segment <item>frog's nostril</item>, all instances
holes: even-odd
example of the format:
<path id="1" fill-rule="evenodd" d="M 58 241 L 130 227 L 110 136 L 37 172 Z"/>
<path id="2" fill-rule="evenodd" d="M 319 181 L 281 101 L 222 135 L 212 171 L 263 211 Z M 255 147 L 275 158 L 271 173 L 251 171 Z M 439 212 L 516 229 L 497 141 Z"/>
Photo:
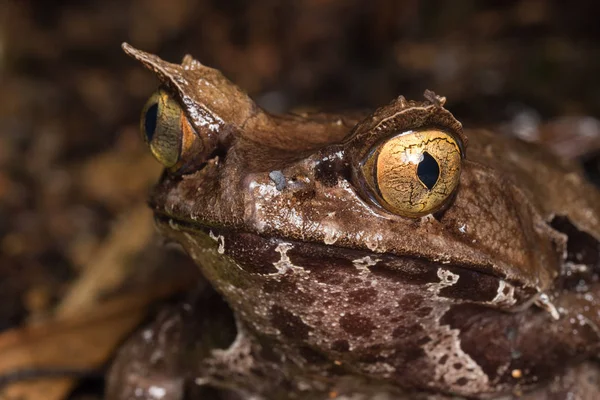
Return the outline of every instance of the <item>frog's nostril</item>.
<path id="1" fill-rule="evenodd" d="M 149 107 L 145 115 L 144 128 L 146 136 L 148 142 L 151 142 L 155 132 L 157 124 L 158 108 L 158 103 L 154 103 L 153 105 Z"/>

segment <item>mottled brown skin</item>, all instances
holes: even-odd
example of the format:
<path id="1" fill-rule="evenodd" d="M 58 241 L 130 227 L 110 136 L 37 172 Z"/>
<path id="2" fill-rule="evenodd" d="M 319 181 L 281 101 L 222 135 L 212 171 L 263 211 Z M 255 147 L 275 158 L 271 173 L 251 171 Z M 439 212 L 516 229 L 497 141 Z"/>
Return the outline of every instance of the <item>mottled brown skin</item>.
<path id="1" fill-rule="evenodd" d="M 230 306 L 236 318 L 237 338 L 227 349 L 208 351 L 193 348 L 212 333 L 209 313 L 196 311 L 195 318 L 163 318 L 146 332 L 160 332 L 167 323 L 180 336 L 145 347 L 134 337 L 118 357 L 109 382 L 108 395 L 110 399 L 153 398 L 150 387 L 164 389 L 162 399 L 181 399 L 186 380 L 190 398 L 213 398 L 201 391 L 208 387 L 226 389 L 228 398 L 304 399 L 439 398 L 456 395 L 472 398 L 491 398 L 521 394 L 528 398 L 565 398 L 568 391 L 589 400 L 598 397 L 600 338 L 600 195 L 570 162 L 560 160 L 528 144 L 480 130 L 465 130 L 444 107 L 444 99 L 428 93 L 424 102 L 407 101 L 401 97 L 362 119 L 340 116 L 271 116 L 260 109 L 244 93 L 215 70 L 205 67 L 187 55 L 181 67 L 125 45 L 125 51 L 153 71 L 181 104 L 205 147 L 179 170 L 163 174 L 150 199 L 160 231 L 180 243 L 197 262 L 204 276 Z M 373 145 L 402 131 L 440 128 L 460 138 L 467 148 L 458 188 L 443 210 L 434 215 L 415 219 L 391 214 L 368 198 L 357 166 Z M 199 309 L 190 303 L 182 309 Z"/>

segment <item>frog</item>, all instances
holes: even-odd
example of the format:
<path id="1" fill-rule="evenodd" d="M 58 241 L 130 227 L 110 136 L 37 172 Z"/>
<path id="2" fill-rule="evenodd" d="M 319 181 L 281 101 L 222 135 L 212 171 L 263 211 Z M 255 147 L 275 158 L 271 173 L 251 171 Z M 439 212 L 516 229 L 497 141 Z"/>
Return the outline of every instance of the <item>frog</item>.
<path id="1" fill-rule="evenodd" d="M 464 127 L 446 107 L 447 99 L 427 89 L 422 100 L 407 100 L 403 95 L 371 112 L 269 114 L 220 72 L 187 55 L 177 65 L 123 43 L 124 51 L 156 75 L 162 84 L 143 107 L 139 129 L 152 154 L 165 168 L 149 199 L 158 230 L 169 240 L 179 243 L 200 267 L 199 290 L 180 303 L 169 307 L 125 344 L 111 367 L 106 390 L 109 399 L 329 399 L 574 398 L 591 399 L 600 396 L 600 191 L 586 180 L 578 166 L 533 144 L 475 127 Z"/>

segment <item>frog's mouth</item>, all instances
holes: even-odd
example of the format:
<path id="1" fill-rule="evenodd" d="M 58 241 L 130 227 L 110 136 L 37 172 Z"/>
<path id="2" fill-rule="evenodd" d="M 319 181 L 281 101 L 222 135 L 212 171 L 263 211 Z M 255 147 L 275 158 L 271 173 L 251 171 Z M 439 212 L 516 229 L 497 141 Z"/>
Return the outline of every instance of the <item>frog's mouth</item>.
<path id="1" fill-rule="evenodd" d="M 216 250 L 220 256 L 228 257 L 235 261 L 239 269 L 251 275 L 267 277 L 280 275 L 282 271 L 298 269 L 308 271 L 317 277 L 347 274 L 349 276 L 366 273 L 392 280 L 401 285 L 424 285 L 431 288 L 436 287 L 441 297 L 457 300 L 483 304 L 508 311 L 518 311 L 528 307 L 538 298 L 539 292 L 532 288 L 521 287 L 483 269 L 464 265 L 449 265 L 417 257 L 365 251 L 320 243 L 306 242 L 275 237 L 266 237 L 250 232 L 206 225 L 193 221 L 178 219 L 163 213 L 155 213 L 156 224 L 164 235 L 184 245 L 188 253 L 192 254 L 195 250 L 186 245 L 190 238 L 207 237 L 212 241 L 202 241 L 204 248 Z"/>
<path id="2" fill-rule="evenodd" d="M 449 265 L 417 257 L 372 252 L 318 243 L 303 242 L 275 237 L 265 237 L 255 233 L 213 226 L 196 221 L 184 220 L 165 213 L 155 212 L 155 219 L 158 226 L 166 235 L 179 242 L 183 242 L 181 235 L 208 236 L 220 255 L 232 258 L 242 270 L 254 275 L 277 275 L 284 259 L 292 265 L 311 271 L 316 275 L 324 273 L 320 268 L 324 265 L 333 265 L 337 268 L 346 269 L 351 274 L 361 271 L 386 276 L 402 284 L 443 285 L 438 294 L 451 299 L 481 304 L 511 312 L 523 311 L 533 303 L 548 311 L 554 319 L 558 318 L 558 312 L 552 301 L 567 292 L 585 292 L 589 284 L 599 280 L 600 270 L 600 243 L 587 233 L 579 230 L 565 217 L 554 217 L 551 226 L 568 237 L 568 247 L 563 274 L 557 279 L 553 288 L 543 292 L 535 288 L 520 286 L 518 282 L 512 282 L 481 268 L 464 265 Z M 290 251 L 281 252 L 288 246 Z"/>

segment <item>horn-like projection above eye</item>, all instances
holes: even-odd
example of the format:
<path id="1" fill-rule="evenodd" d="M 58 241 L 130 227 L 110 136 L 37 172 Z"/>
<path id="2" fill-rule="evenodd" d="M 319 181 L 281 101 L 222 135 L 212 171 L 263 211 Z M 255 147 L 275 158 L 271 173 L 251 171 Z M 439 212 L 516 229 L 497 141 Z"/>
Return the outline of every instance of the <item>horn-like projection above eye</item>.
<path id="1" fill-rule="evenodd" d="M 384 208 L 395 214 L 408 217 L 418 217 L 432 213 L 443 207 L 451 197 L 459 182 L 462 156 L 461 146 L 453 136 L 443 131 L 433 129 L 420 131 L 409 131 L 396 135 L 377 145 L 370 151 L 360 166 L 368 191 Z"/>
<path id="2" fill-rule="evenodd" d="M 140 130 L 145 141 L 148 145 L 154 157 L 166 167 L 176 169 L 180 163 L 184 150 L 190 146 L 197 138 L 196 134 L 183 110 L 175 99 L 165 89 L 159 89 L 152 95 L 143 108 L 140 123 Z"/>

